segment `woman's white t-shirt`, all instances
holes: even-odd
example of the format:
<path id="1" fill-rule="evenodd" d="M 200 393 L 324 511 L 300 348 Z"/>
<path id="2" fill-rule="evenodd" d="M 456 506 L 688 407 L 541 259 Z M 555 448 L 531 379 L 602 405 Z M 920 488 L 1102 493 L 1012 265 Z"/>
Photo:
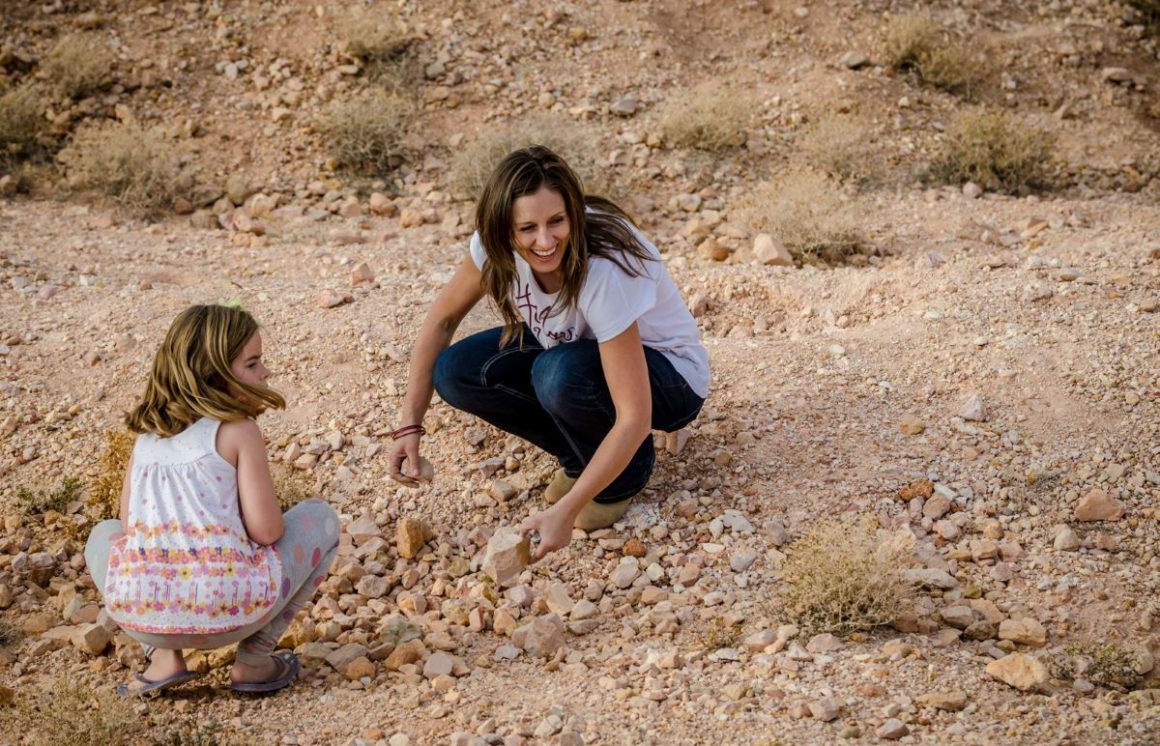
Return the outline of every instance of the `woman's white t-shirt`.
<path id="1" fill-rule="evenodd" d="M 594 339 L 603 342 L 613 339 L 636 321 L 643 345 L 662 353 L 698 396 L 707 398 L 709 387 L 708 355 L 700 340 L 696 324 L 666 268 L 656 247 L 638 232 L 634 232 L 651 259 L 643 263 L 643 274 L 630 276 L 609 259 L 590 256 L 587 276 L 574 307 L 554 312 L 560 294 L 543 292 L 530 267 L 518 254 L 514 254 L 517 277 L 513 287 L 513 297 L 518 311 L 544 349 L 579 339 Z M 487 258 L 481 239 L 477 231 L 471 238 L 470 253 L 476 267 L 482 269 Z M 640 263 L 630 255 L 625 255 L 624 262 L 631 267 Z"/>

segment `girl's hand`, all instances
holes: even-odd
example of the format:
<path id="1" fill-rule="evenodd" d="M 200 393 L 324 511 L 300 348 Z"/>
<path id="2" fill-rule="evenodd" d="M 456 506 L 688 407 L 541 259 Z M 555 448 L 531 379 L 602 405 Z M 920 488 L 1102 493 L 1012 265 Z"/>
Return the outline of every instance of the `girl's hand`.
<path id="1" fill-rule="evenodd" d="M 404 436 L 393 442 L 389 452 L 389 474 L 392 479 L 408 487 L 417 487 L 420 482 L 431 482 L 434 476 L 434 467 L 419 455 L 419 447 L 420 435 L 416 433 L 411 435 Z"/>
<path id="2" fill-rule="evenodd" d="M 525 536 L 536 531 L 539 536 L 539 542 L 532 552 L 531 558 L 534 563 L 550 553 L 568 546 L 572 537 L 572 529 L 575 518 L 564 501 L 560 501 L 549 508 L 527 518 L 521 525 L 521 533 Z"/>

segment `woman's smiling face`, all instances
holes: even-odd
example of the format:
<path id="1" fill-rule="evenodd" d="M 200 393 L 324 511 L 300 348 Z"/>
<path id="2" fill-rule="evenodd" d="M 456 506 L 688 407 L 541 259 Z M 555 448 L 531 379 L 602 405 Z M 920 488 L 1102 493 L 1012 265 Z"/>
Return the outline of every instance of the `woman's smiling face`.
<path id="1" fill-rule="evenodd" d="M 561 289 L 564 277 L 562 267 L 563 254 L 568 250 L 570 227 L 563 197 L 557 192 L 543 186 L 537 192 L 517 198 L 513 205 L 513 231 L 517 253 L 528 263 L 541 287 L 545 292 L 554 293 Z"/>

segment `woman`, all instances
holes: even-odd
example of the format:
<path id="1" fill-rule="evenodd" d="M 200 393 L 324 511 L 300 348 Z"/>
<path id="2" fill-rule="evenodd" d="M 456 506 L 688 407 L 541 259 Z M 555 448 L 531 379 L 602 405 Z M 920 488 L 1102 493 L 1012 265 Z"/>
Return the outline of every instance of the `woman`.
<path id="1" fill-rule="evenodd" d="M 408 383 L 390 455 L 390 475 L 408 486 L 432 476 L 431 466 L 420 458 L 421 423 L 435 388 L 444 400 L 534 444 L 557 457 L 561 467 L 544 493 L 550 507 L 524 520 L 522 531 L 539 533 L 540 542 L 533 555 L 535 560 L 569 544 L 573 526 L 587 530 L 609 526 L 624 514 L 632 497 L 645 487 L 656 460 L 650 430 L 675 431 L 695 418 L 708 392 L 709 361 L 693 319 L 653 245 L 642 236 L 625 212 L 608 200 L 584 194 L 579 178 L 560 157 L 545 147 L 535 146 L 510 153 L 492 173 L 478 202 L 470 253 L 436 298 L 423 323 L 411 359 Z M 463 317 L 486 295 L 499 311 L 505 325 L 450 343 Z"/>

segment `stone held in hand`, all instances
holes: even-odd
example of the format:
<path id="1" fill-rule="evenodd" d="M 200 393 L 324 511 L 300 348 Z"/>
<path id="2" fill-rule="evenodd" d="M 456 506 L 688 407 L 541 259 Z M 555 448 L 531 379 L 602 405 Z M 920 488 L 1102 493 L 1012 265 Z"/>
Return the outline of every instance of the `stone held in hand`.
<path id="1" fill-rule="evenodd" d="M 509 587 L 515 584 L 519 576 L 530 562 L 530 541 L 515 527 L 503 527 L 496 530 L 488 542 L 482 567 L 484 573 L 490 577 L 501 587 Z"/>

